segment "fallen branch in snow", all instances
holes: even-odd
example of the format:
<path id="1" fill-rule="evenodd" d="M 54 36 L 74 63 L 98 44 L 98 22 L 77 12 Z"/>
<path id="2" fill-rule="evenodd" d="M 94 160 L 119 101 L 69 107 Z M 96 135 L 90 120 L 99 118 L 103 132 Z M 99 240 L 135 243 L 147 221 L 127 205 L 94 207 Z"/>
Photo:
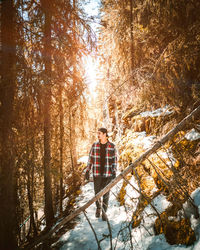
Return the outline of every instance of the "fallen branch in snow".
<path id="1" fill-rule="evenodd" d="M 112 247 L 112 232 L 110 224 L 107 216 L 102 206 L 102 212 L 105 213 L 106 219 L 106 220 L 108 227 L 110 239 L 110 247 L 111 245 L 110 250 L 114 249 Z"/>
<path id="2" fill-rule="evenodd" d="M 128 174 L 136 167 L 140 164 L 148 157 L 162 146 L 178 132 L 183 128 L 184 128 L 187 123 L 193 121 L 199 117 L 200 113 L 200 106 L 199 106 L 187 116 L 174 128 L 167 133 L 161 140 L 157 142 L 149 149 L 139 157 L 128 167 L 111 182 L 102 190 L 100 192 L 84 205 L 76 210 L 65 218 L 61 220 L 61 222 L 54 226 L 49 232 L 44 235 L 39 236 L 33 243 L 25 246 L 26 249 L 32 249 L 32 248 L 48 238 L 55 233 L 65 224 L 74 218 L 89 207 L 92 204 L 99 199 L 113 187 L 122 179 Z"/>
<path id="3" fill-rule="evenodd" d="M 97 241 L 98 249 L 99 250 L 101 250 L 101 247 L 99 241 L 97 237 L 97 235 L 88 217 L 89 216 L 87 216 L 85 211 L 83 211 L 84 214 L 93 232 L 96 240 Z"/>
<path id="4" fill-rule="evenodd" d="M 150 205 L 154 210 L 159 218 L 160 218 L 161 222 L 162 222 L 160 215 L 158 211 L 154 205 L 152 204 L 151 203 L 150 197 L 149 199 L 143 192 L 141 192 L 136 188 L 124 177 L 125 182 L 126 182 L 136 191 L 141 194 L 141 196 L 149 203 L 147 204 L 151 204 Z"/>
<path id="5" fill-rule="evenodd" d="M 189 200 L 192 206 L 196 209 L 197 209 L 196 205 L 195 205 L 194 201 L 191 196 L 190 196 L 188 192 L 184 187 L 185 186 L 181 185 L 181 181 L 183 181 L 182 177 L 178 174 L 178 172 L 171 161 L 171 159 L 168 154 L 168 159 L 170 160 L 171 164 L 171 169 L 170 167 L 163 159 L 163 158 L 159 156 L 157 152 L 156 153 L 156 154 L 163 163 L 165 164 L 167 168 L 173 172 L 176 182 L 176 184 L 178 187 Z M 166 152 L 168 151 L 164 148 L 166 151 Z M 180 193 L 178 190 L 176 191 Z"/>
<path id="6" fill-rule="evenodd" d="M 118 240 L 120 233 L 127 228 L 128 228 L 130 239 L 131 249 L 133 249 L 133 245 L 132 238 L 131 230 L 130 227 L 131 223 L 130 221 L 126 223 L 129 225 L 126 225 L 126 227 L 120 229 L 118 233 L 117 238 L 115 242 L 114 250 L 116 249 Z M 123 204 L 125 210 L 127 215 L 127 219 L 128 217 L 128 210 L 125 204 Z M 111 192 L 115 197 L 117 201 L 117 195 L 113 192 L 111 190 Z M 133 198 L 131 197 L 127 194 L 126 194 L 131 200 Z"/>
<path id="7" fill-rule="evenodd" d="M 133 244 L 131 230 L 130 226 L 132 222 L 130 220 L 127 226 L 129 234 L 130 239 L 131 249 L 133 249 Z M 128 210 L 125 204 L 124 203 L 124 208 L 126 212 L 128 218 Z"/>

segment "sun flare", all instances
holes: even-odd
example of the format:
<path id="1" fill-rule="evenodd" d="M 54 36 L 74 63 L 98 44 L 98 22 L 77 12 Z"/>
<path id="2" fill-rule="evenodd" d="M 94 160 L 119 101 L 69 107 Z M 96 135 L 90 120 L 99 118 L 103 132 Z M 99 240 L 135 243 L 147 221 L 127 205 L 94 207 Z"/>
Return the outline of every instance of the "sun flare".
<path id="1" fill-rule="evenodd" d="M 86 80 L 89 86 L 89 89 L 91 93 L 93 96 L 94 97 L 96 96 L 96 92 L 97 78 L 97 60 L 95 60 L 95 58 L 91 56 L 87 56 L 85 59 L 85 63 L 84 61 L 85 66 L 83 67 L 85 67 L 86 75 Z"/>

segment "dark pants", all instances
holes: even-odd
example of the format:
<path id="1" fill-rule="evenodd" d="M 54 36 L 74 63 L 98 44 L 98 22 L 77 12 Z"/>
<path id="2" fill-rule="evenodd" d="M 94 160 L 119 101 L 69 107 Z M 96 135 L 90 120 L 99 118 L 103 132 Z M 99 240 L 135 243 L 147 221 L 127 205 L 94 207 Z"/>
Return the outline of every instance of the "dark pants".
<path id="1" fill-rule="evenodd" d="M 98 193 L 106 186 L 112 181 L 112 177 L 108 177 L 106 178 L 99 176 L 98 177 L 94 177 L 94 186 L 95 196 Z M 109 190 L 107 193 L 103 195 L 103 209 L 106 213 L 107 210 L 109 198 Z M 97 201 L 96 202 L 96 206 L 97 208 L 101 208 L 101 198 Z"/>

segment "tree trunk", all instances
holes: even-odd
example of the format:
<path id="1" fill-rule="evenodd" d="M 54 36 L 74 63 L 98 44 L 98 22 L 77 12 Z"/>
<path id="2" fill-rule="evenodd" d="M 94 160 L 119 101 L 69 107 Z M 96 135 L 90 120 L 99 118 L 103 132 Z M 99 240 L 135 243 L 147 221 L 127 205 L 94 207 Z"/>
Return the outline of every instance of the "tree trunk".
<path id="1" fill-rule="evenodd" d="M 134 0 L 130 0 L 130 20 L 131 36 L 131 72 L 133 71 L 134 67 L 134 48 L 133 33 L 133 3 L 132 1 Z"/>
<path id="2" fill-rule="evenodd" d="M 33 237 L 37 235 L 37 229 L 34 218 L 33 196 L 34 172 L 34 139 L 32 136 L 31 140 L 31 144 L 29 144 L 29 129 L 31 126 L 31 122 L 34 121 L 34 114 L 32 109 L 31 116 L 27 109 L 25 112 L 26 136 L 26 141 L 27 139 L 26 148 L 26 155 L 27 167 L 26 165 L 27 173 L 27 186 L 26 184 L 27 189 L 28 203 L 30 215 L 30 224 L 29 228 L 28 237 Z M 26 93 L 26 98 L 28 98 L 28 93 Z"/>
<path id="3" fill-rule="evenodd" d="M 70 136 L 72 151 L 71 149 L 72 155 L 72 159 L 73 171 L 76 166 L 77 164 L 77 160 L 76 143 L 76 139 L 75 126 L 76 128 L 75 119 L 75 112 L 73 112 L 73 100 L 72 103 L 71 112 L 68 114 L 72 117 L 70 118 L 71 120 Z M 76 88 L 77 81 L 76 78 L 77 71 L 76 66 L 76 50 L 74 50 L 73 61 L 73 87 Z M 73 16 L 73 40 L 76 41 L 76 25 L 75 16 Z M 73 0 L 73 8 L 75 11 L 76 7 L 76 0 Z"/>
<path id="4" fill-rule="evenodd" d="M 61 214 L 63 211 L 63 203 L 62 201 L 64 193 L 63 186 L 63 146 L 64 132 L 64 128 L 63 117 L 64 119 L 63 111 L 62 94 L 62 86 L 60 86 L 59 97 L 60 98 L 59 101 L 60 120 L 60 192 L 59 209 Z"/>
<path id="5" fill-rule="evenodd" d="M 75 120 L 73 110 L 72 104 L 69 104 L 69 144 L 70 152 L 71 164 L 73 179 L 73 185 L 75 185 L 75 168 L 77 164 L 76 147 L 76 143 L 75 126 Z"/>
<path id="6" fill-rule="evenodd" d="M 33 194 L 31 192 L 31 182 L 30 171 L 28 174 L 27 187 L 28 201 L 29 205 L 30 217 L 30 225 L 29 229 L 28 236 L 32 237 L 33 235 L 33 237 L 37 235 L 37 230 L 34 218 L 33 200 Z M 27 166 L 28 168 L 30 167 L 28 166 Z"/>
<path id="7" fill-rule="evenodd" d="M 71 132 L 72 146 L 73 160 L 73 164 L 76 169 L 77 163 L 77 154 L 76 145 L 77 147 L 76 143 L 77 145 L 76 134 L 76 129 L 75 131 L 76 125 L 76 111 L 73 111 L 75 112 L 71 114 L 72 116 L 72 125 Z"/>
<path id="8" fill-rule="evenodd" d="M 35 155 L 35 142 L 33 137 L 31 140 L 32 159 L 32 166 L 30 176 L 30 190 L 32 197 L 32 207 L 30 211 L 31 216 L 32 220 L 34 236 L 38 234 L 37 229 L 37 218 L 35 218 L 34 213 L 35 215 L 34 206 L 33 208 L 34 192 L 35 194 L 34 189 L 35 181 L 34 183 L 35 177 L 34 179 L 35 169 L 35 164 L 34 162 L 36 158 Z M 32 121 L 34 121 L 34 113 L 32 110 Z"/>
<path id="9" fill-rule="evenodd" d="M 0 203 L 1 201 L 0 210 L 0 249 L 17 249 L 17 244 L 16 219 L 16 215 L 15 182 L 15 171 L 14 173 L 15 166 L 14 141 L 14 136 L 12 131 L 14 120 L 14 97 L 16 85 L 16 40 L 15 42 L 16 34 L 16 18 L 13 0 L 8 0 L 4 1 L 1 1 L 1 58 L 1 66 L 0 105 Z"/>
<path id="10" fill-rule="evenodd" d="M 44 100 L 44 183 L 45 205 L 45 209 L 44 209 L 46 221 L 46 225 L 47 227 L 51 226 L 52 222 L 54 218 L 53 205 L 52 199 L 51 178 L 51 144 L 50 146 L 51 140 L 51 112 L 50 114 L 51 106 L 51 51 L 51 12 L 49 8 L 49 0 L 41 0 L 42 7 L 45 18 L 44 22 L 44 50 L 43 57 L 45 68 L 45 77 L 44 81 L 45 85 Z"/>
<path id="11" fill-rule="evenodd" d="M 30 225 L 29 229 L 28 236 L 33 237 L 37 235 L 37 229 L 36 224 L 34 219 L 34 215 L 33 200 L 33 195 L 32 182 L 33 176 L 31 176 L 34 172 L 33 167 L 34 169 L 34 164 L 33 164 L 30 162 L 27 167 L 27 178 L 28 176 L 27 183 L 27 188 L 28 200 L 30 215 Z M 34 150 L 33 148 L 32 150 Z"/>

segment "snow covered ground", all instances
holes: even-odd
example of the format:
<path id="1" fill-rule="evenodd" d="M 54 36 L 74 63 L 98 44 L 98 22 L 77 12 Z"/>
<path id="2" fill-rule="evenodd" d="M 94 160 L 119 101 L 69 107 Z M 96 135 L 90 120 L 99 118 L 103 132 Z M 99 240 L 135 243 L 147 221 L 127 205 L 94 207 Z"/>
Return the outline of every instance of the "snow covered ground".
<path id="1" fill-rule="evenodd" d="M 132 229 L 130 223 L 133 212 L 136 208 L 138 200 L 138 192 L 129 185 L 126 185 L 125 206 L 120 206 L 116 198 L 122 185 L 122 180 L 119 184 L 111 189 L 110 196 L 109 207 L 107 213 L 112 233 L 112 249 L 123 250 L 121 249 L 152 250 L 180 250 L 184 249 L 191 250 L 200 250 L 200 219 L 196 220 L 192 214 L 190 219 L 192 227 L 196 234 L 196 241 L 193 246 L 175 245 L 170 245 L 167 243 L 164 235 L 154 235 L 153 225 L 157 217 L 155 212 L 150 205 L 145 208 L 141 216 L 143 217 L 141 224 L 136 228 Z M 74 229 L 70 230 L 63 235 L 56 244 L 60 246 L 60 250 L 90 250 L 99 249 L 93 232 L 88 222 L 83 213 L 78 216 L 79 218 L 77 224 Z M 93 203 L 86 211 L 88 217 L 96 233 L 98 240 L 100 240 L 100 246 L 102 250 L 106 250 L 111 249 L 111 245 L 108 226 L 107 222 L 95 217 L 95 213 L 96 207 Z M 82 206 L 94 196 L 93 183 L 91 181 L 82 187 L 82 192 L 77 199 L 77 207 Z M 138 140 L 134 137 L 134 143 L 139 147 L 141 143 L 145 145 L 144 150 L 148 149 L 153 144 L 155 137 L 151 135 L 147 137 L 145 132 L 140 132 L 138 135 Z M 160 214 L 171 204 L 166 199 L 164 195 L 161 194 L 153 200 L 153 205 Z M 152 116 L 165 115 L 170 113 L 167 106 L 165 108 L 150 112 L 144 112 L 142 116 Z M 194 129 L 185 134 L 185 138 L 189 140 L 195 140 L 200 138 L 200 134 Z M 200 188 L 199 188 L 193 192 L 192 196 L 200 212 Z M 137 189 L 139 189 L 133 176 L 129 182 Z M 85 157 L 79 161 L 87 161 L 87 157 Z M 162 155 L 163 159 L 169 156 Z"/>
<path id="2" fill-rule="evenodd" d="M 191 217 L 192 226 L 196 233 L 197 240 L 193 246 L 187 247 L 183 245 L 169 245 L 166 241 L 164 235 L 154 235 L 153 226 L 156 216 L 151 206 L 146 207 L 143 213 L 143 220 L 140 226 L 131 230 L 131 226 L 128 227 L 131 215 L 129 206 L 131 199 L 136 206 L 136 202 L 134 203 L 138 195 L 136 191 L 131 191 L 130 185 L 126 187 L 127 191 L 126 197 L 127 205 L 126 207 L 120 206 L 115 196 L 118 192 L 123 182 L 121 182 L 113 188 L 110 194 L 110 200 L 107 214 L 112 231 L 112 245 L 113 249 L 119 249 L 156 250 L 165 250 L 169 249 L 176 250 L 186 249 L 191 250 L 200 250 L 200 242 L 199 238 L 200 232 L 200 225 L 199 221 Z M 59 240 L 60 250 L 90 250 L 98 249 L 94 234 L 84 215 L 80 213 L 78 222 L 74 229 L 67 231 Z M 108 226 L 107 222 L 102 220 L 101 218 L 95 218 L 95 212 L 96 208 L 94 203 L 86 211 L 89 219 L 96 233 L 98 240 L 102 240 L 100 243 L 101 249 L 106 250 L 110 249 L 110 240 Z M 93 183 L 91 182 L 82 187 L 82 194 L 77 199 L 77 206 L 80 207 L 93 197 Z M 165 198 L 165 196 L 161 195 L 153 200 L 153 204 L 159 212 L 164 211 L 170 203 Z M 193 198 L 200 211 L 200 187 L 192 195 Z M 134 177 L 129 181 L 137 188 Z M 132 204 L 131 209 L 134 209 Z"/>

